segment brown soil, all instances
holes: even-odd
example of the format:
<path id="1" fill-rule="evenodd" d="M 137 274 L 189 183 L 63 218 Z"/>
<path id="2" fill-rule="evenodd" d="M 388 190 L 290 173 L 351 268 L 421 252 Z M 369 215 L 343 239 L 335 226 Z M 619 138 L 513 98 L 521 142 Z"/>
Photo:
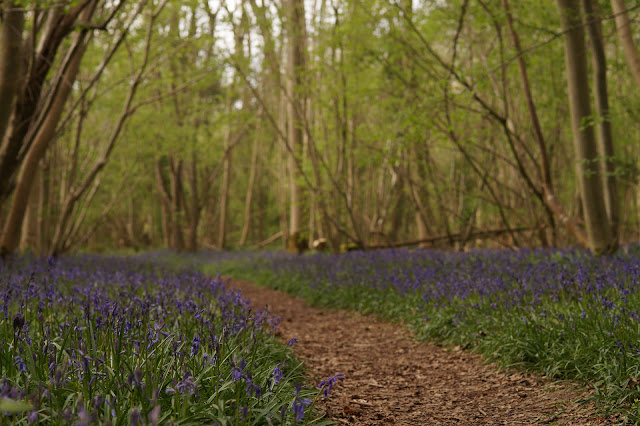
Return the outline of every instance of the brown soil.
<path id="1" fill-rule="evenodd" d="M 480 356 L 455 348 L 446 348 L 433 344 L 416 342 L 404 326 L 377 321 L 370 317 L 351 312 L 322 310 L 310 307 L 301 300 L 282 292 L 260 287 L 244 281 L 231 280 L 230 286 L 240 289 L 256 309 L 267 306 L 271 313 L 281 318 L 279 334 L 282 340 L 300 339 L 293 349 L 305 362 L 316 383 L 337 373 L 344 373 L 345 379 L 334 387 L 330 397 L 321 403 L 328 417 L 344 424 L 371 425 L 387 424 L 400 425 L 516 425 L 531 424 L 592 425 L 615 424 L 617 419 L 599 416 L 592 403 L 584 402 L 588 392 L 574 384 L 564 382 L 560 383 L 522 373 L 498 371 L 495 366 L 484 363 Z"/>

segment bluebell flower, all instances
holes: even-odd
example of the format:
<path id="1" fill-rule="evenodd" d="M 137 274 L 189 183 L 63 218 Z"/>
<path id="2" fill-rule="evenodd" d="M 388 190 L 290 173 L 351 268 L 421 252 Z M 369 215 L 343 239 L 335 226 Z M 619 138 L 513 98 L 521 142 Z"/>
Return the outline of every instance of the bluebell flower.
<path id="1" fill-rule="evenodd" d="M 296 422 L 300 422 L 300 421 L 304 420 L 304 412 L 305 408 L 311 405 L 311 400 L 307 398 L 301 399 L 303 398 L 295 398 L 293 405 L 293 411 L 296 417 Z"/>
<path id="2" fill-rule="evenodd" d="M 323 395 L 326 399 L 327 398 L 331 392 L 334 385 L 337 381 L 341 381 L 344 380 L 344 376 L 341 372 L 327 379 L 322 381 L 318 384 L 318 388 L 323 389 Z"/>
<path id="3" fill-rule="evenodd" d="M 148 416 L 149 424 L 153 426 L 157 426 L 160 418 L 161 412 L 161 407 L 157 404 L 151 411 Z"/>
<path id="4" fill-rule="evenodd" d="M 195 382 L 195 377 L 191 376 L 189 372 L 186 372 L 184 376 L 182 381 L 175 386 L 175 389 L 179 392 L 183 394 L 192 394 L 190 395 L 196 394 L 198 390 L 198 386 Z"/>
<path id="5" fill-rule="evenodd" d="M 17 366 L 19 372 L 27 372 L 27 368 L 25 363 L 22 357 L 20 356 L 14 356 L 15 363 L 12 365 Z"/>
<path id="6" fill-rule="evenodd" d="M 279 363 L 275 368 L 272 374 L 274 378 L 274 384 L 277 385 L 278 385 L 283 378 L 283 371 L 279 368 L 281 367 L 283 363 Z"/>
<path id="7" fill-rule="evenodd" d="M 141 415 L 140 410 L 136 407 L 131 410 L 130 417 L 130 426 L 137 426 L 141 421 Z"/>
<path id="8" fill-rule="evenodd" d="M 192 340 L 191 357 L 193 357 L 198 354 L 198 353 L 200 346 L 200 340 L 198 336 L 197 336 Z"/>

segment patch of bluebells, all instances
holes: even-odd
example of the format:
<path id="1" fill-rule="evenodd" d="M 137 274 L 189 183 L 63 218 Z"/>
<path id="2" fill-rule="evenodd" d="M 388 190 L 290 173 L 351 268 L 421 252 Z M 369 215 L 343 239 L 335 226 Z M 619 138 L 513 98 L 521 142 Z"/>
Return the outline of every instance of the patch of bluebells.
<path id="1" fill-rule="evenodd" d="M 541 309 L 547 300 L 558 304 L 567 301 L 578 302 L 588 310 L 608 312 L 612 318 L 616 313 L 620 322 L 624 317 L 637 323 L 640 319 L 640 309 L 629 305 L 629 296 L 638 294 L 640 286 L 640 247 L 633 245 L 613 256 L 596 257 L 583 250 L 567 249 L 563 250 L 527 249 L 516 251 L 479 250 L 466 253 L 399 249 L 339 254 L 319 254 L 308 256 L 298 256 L 278 252 L 248 255 L 242 262 L 251 265 L 256 271 L 267 270 L 274 274 L 276 283 L 292 277 L 306 285 L 305 291 L 318 295 L 366 290 L 366 294 L 392 294 L 397 298 L 410 299 L 420 311 L 443 310 L 455 311 L 457 323 L 462 323 L 470 311 L 481 310 L 486 313 L 505 311 L 533 311 Z"/>
<path id="2" fill-rule="evenodd" d="M 0 261 L 0 398 L 22 404 L 22 409 L 1 415 L 12 424 L 26 424 L 46 420 L 48 424 L 155 424 L 179 422 L 212 424 L 240 421 L 244 423 L 267 423 L 269 419 L 281 418 L 287 423 L 318 418 L 308 410 L 311 402 L 321 394 L 310 386 L 296 388 L 292 383 L 306 381 L 300 366 L 288 347 L 277 342 L 273 335 L 278 321 L 264 311 L 254 312 L 239 292 L 228 290 L 221 278 L 212 278 L 192 269 L 168 266 L 152 256 L 136 258 L 85 256 L 39 259 L 31 257 L 11 257 Z"/>

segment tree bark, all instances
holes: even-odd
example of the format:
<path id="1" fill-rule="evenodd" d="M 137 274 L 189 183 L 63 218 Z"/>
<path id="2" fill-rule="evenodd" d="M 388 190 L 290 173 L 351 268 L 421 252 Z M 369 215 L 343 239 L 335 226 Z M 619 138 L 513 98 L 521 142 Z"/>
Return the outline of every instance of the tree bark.
<path id="1" fill-rule="evenodd" d="M 52 116 L 51 110 L 58 107 L 60 97 L 58 93 L 60 85 L 53 84 L 48 97 L 41 102 L 41 96 L 44 83 L 53 64 L 59 47 L 67 36 L 72 30 L 77 17 L 94 0 L 88 0 L 80 3 L 70 9 L 68 13 L 63 15 L 61 6 L 52 7 L 49 12 L 43 35 L 41 35 L 35 59 L 30 65 L 23 88 L 18 94 L 13 110 L 10 132 L 6 132 L 0 148 L 0 206 L 14 189 L 14 179 L 17 171 L 28 154 L 34 138 L 39 137 L 37 133 L 32 138 L 30 131 L 38 132 Z M 57 83 L 65 83 L 64 75 L 68 75 L 69 71 L 63 68 L 71 63 L 67 62 L 62 64 L 62 79 L 58 79 Z M 77 35 L 76 40 L 80 38 L 84 39 L 88 30 L 83 28 Z M 39 117 L 43 118 L 40 123 L 33 123 Z M 21 64 L 16 68 L 20 69 L 26 64 Z"/>
<path id="2" fill-rule="evenodd" d="M 4 18 L 0 35 L 0 100 L 0 141 L 2 141 L 8 126 L 11 117 L 20 79 L 22 59 L 22 35 L 25 21 L 23 8 L 18 3 L 6 1 L 4 7 Z"/>
<path id="3" fill-rule="evenodd" d="M 218 246 L 220 249 L 224 249 L 226 245 L 227 230 L 228 222 L 227 224 L 228 205 L 232 167 L 232 152 L 228 150 L 228 154 L 225 156 L 223 166 L 223 171 L 219 204 L 220 209 L 218 242 Z M 232 124 L 231 116 L 232 112 L 232 94 L 228 93 L 227 96 L 227 105 L 226 109 L 229 122 L 227 124 L 227 128 L 225 132 L 224 148 L 227 150 L 231 148 Z M 228 89 L 229 92 L 233 90 L 233 83 Z"/>
<path id="4" fill-rule="evenodd" d="M 287 194 L 289 187 L 288 172 L 287 163 L 289 155 L 285 147 L 286 141 L 281 139 L 276 149 L 276 153 L 278 178 L 278 186 L 276 194 L 276 199 L 278 206 L 279 223 L 281 232 L 283 249 L 287 250 L 289 242 L 289 223 L 287 213 Z M 280 129 L 284 129 L 286 125 L 287 100 L 285 94 L 281 92 L 278 100 L 279 106 L 279 114 L 278 125 Z"/>
<path id="5" fill-rule="evenodd" d="M 565 33 L 565 60 L 566 64 L 569 100 L 577 173 L 586 225 L 589 249 L 596 254 L 608 251 L 615 247 L 616 240 L 608 220 L 604 202 L 601 174 L 598 159 L 597 145 L 593 127 L 593 119 L 590 105 L 587 57 L 579 0 L 557 0 L 561 17 L 562 27 Z"/>
<path id="6" fill-rule="evenodd" d="M 45 238 L 48 232 L 48 223 L 45 219 L 46 214 L 49 209 L 48 204 L 49 206 L 49 178 L 50 168 L 46 157 L 41 163 L 41 168 L 38 173 L 40 175 L 38 204 L 37 209 L 37 230 L 35 251 L 40 254 L 45 252 L 47 248 L 45 242 Z"/>
<path id="7" fill-rule="evenodd" d="M 198 173 L 198 163 L 195 148 L 193 148 L 191 162 L 189 169 L 189 176 L 190 196 L 191 200 L 189 204 L 189 230 L 186 250 L 191 251 L 196 251 L 198 248 L 198 229 L 200 221 L 201 211 L 200 197 L 198 191 L 199 189 L 197 171 Z"/>
<path id="8" fill-rule="evenodd" d="M 29 198 L 22 227 L 19 251 L 23 253 L 28 250 L 37 255 L 40 254 L 37 247 L 38 233 L 38 209 L 40 202 L 41 191 L 40 187 L 42 179 L 40 175 L 42 172 L 39 166 L 36 170 L 36 176 L 35 178 L 29 194 Z"/>
<path id="9" fill-rule="evenodd" d="M 253 143 L 249 179 L 245 199 L 244 220 L 241 237 L 239 244 L 241 246 L 245 246 L 248 237 L 251 221 L 251 208 L 253 200 L 253 196 L 255 187 L 255 183 L 257 172 L 257 166 L 259 155 L 262 113 L 262 106 L 260 108 L 257 115 L 257 120 Z"/>
<path id="10" fill-rule="evenodd" d="M 628 64 L 630 71 L 638 87 L 640 87 L 640 55 L 633 39 L 633 35 L 631 29 L 631 22 L 628 15 L 628 11 L 624 0 L 611 0 L 612 9 L 613 9 L 618 37 L 622 46 L 627 64 Z"/>
<path id="11" fill-rule="evenodd" d="M 160 192 L 161 204 L 161 215 L 163 239 L 166 247 L 170 248 L 172 244 L 171 229 L 172 218 L 171 211 L 171 195 L 168 183 L 164 173 L 163 160 L 167 158 L 163 157 L 164 158 L 156 160 L 156 185 Z"/>
<path id="12" fill-rule="evenodd" d="M 288 33 L 288 93 L 289 97 L 288 108 L 288 142 L 290 146 L 289 158 L 290 188 L 290 210 L 288 251 L 296 253 L 301 252 L 302 248 L 303 205 L 301 181 L 301 174 L 296 164 L 302 153 L 304 110 L 303 78 L 305 63 L 304 55 L 305 49 L 305 21 L 303 0 L 289 0 L 289 13 L 287 17 Z"/>
<path id="13" fill-rule="evenodd" d="M 600 15 L 593 4 L 592 0 L 582 0 L 582 5 L 585 13 L 586 27 L 589 37 L 594 73 L 594 97 L 595 101 L 598 143 L 598 151 L 601 158 L 601 171 L 603 179 L 603 187 L 605 206 L 612 232 L 616 239 L 614 243 L 617 247 L 618 241 L 619 207 L 617 181 L 615 170 L 615 155 L 608 98 L 606 58 L 603 44 Z"/>
<path id="14" fill-rule="evenodd" d="M 89 30 L 83 29 L 78 33 L 67 54 L 67 58 L 63 62 L 63 70 L 58 83 L 59 87 L 53 98 L 50 108 L 41 126 L 38 130 L 26 155 L 19 174 L 13 199 L 9 214 L 0 239 L 0 256 L 5 256 L 15 250 L 19 243 L 21 226 L 38 163 L 43 157 L 49 144 L 54 137 L 56 128 L 78 73 L 80 64 L 86 48 L 86 38 Z M 87 21 L 92 16 L 96 4 L 92 3 L 83 12 L 81 16 Z"/>
<path id="15" fill-rule="evenodd" d="M 184 202 L 182 182 L 182 160 L 177 160 L 172 157 L 170 160 L 170 179 L 172 203 L 172 215 L 173 219 L 172 226 L 172 248 L 177 251 L 181 251 L 185 248 L 183 233 L 183 208 Z"/>

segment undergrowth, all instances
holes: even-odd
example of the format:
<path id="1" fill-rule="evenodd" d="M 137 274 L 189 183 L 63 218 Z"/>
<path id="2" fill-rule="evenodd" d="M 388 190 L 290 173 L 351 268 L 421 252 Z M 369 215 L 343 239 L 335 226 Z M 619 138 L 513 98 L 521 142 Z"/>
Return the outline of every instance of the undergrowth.
<path id="1" fill-rule="evenodd" d="M 312 406 L 324 391 L 309 384 L 299 361 L 288 346 L 279 342 L 272 332 L 278 321 L 266 312 L 253 312 L 240 294 L 228 290 L 221 280 L 185 269 L 170 268 L 137 259 L 111 258 L 95 256 L 77 256 L 55 259 L 11 258 L 0 263 L 0 424 L 109 425 L 165 424 L 188 425 L 213 424 L 227 425 L 327 423 Z"/>
<path id="2" fill-rule="evenodd" d="M 604 412 L 621 413 L 627 423 L 640 424 L 640 265 L 640 248 L 632 247 L 613 256 L 597 257 L 580 250 L 525 250 L 517 252 L 478 251 L 466 254 L 429 251 L 394 250 L 336 255 L 249 254 L 242 258 L 199 261 L 204 271 L 248 280 L 301 297 L 312 305 L 333 309 L 352 309 L 388 320 L 403 322 L 413 329 L 421 340 L 434 340 L 479 352 L 488 360 L 509 368 L 514 367 L 544 374 L 552 379 L 566 379 L 581 382 L 592 388 Z"/>

